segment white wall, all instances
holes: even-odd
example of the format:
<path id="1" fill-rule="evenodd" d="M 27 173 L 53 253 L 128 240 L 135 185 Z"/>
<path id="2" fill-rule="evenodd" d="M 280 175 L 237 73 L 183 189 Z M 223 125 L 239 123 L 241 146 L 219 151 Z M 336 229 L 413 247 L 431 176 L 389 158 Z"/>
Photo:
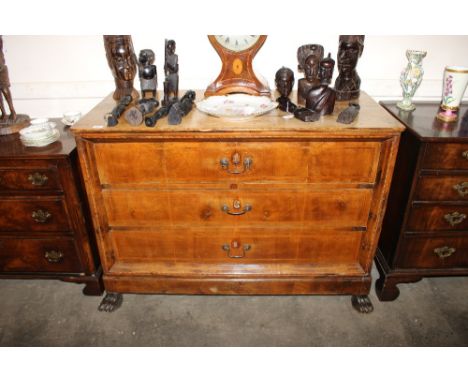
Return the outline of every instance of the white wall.
<path id="1" fill-rule="evenodd" d="M 86 112 L 113 90 L 114 82 L 105 57 L 102 36 L 22 36 L 4 35 L 4 50 L 12 85 L 11 89 L 17 111 L 34 117 L 45 116 L 59 116 L 68 109 Z M 415 99 L 440 100 L 441 81 L 445 65 L 468 65 L 468 36 L 368 36 L 366 38 L 364 52 L 358 67 L 363 89 L 376 99 L 396 99 L 400 97 L 399 74 L 406 64 L 405 50 L 410 49 L 427 50 L 428 54 L 424 61 L 425 77 Z M 155 51 L 160 85 L 163 79 L 164 38 L 176 39 L 180 68 L 180 89 L 204 89 L 217 75 L 220 68 L 220 61 L 205 35 L 200 34 L 189 35 L 185 33 L 166 35 L 156 33 L 151 35 L 133 34 L 133 40 L 136 51 L 148 47 Z M 308 43 L 320 43 L 335 59 L 338 43 L 338 35 L 312 35 L 275 33 L 270 35 L 253 63 L 255 67 L 274 87 L 274 74 L 279 67 L 288 66 L 295 71 L 298 79 L 296 56 L 297 46 Z"/>

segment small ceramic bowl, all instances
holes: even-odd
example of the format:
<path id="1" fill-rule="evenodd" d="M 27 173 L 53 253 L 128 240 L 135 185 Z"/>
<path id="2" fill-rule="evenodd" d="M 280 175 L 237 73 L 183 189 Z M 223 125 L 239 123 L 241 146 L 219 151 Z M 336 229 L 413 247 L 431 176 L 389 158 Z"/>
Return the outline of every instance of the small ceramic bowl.
<path id="1" fill-rule="evenodd" d="M 63 114 L 63 118 L 62 122 L 63 122 L 67 125 L 72 125 L 78 121 L 81 117 L 81 112 L 75 111 L 70 111 Z"/>

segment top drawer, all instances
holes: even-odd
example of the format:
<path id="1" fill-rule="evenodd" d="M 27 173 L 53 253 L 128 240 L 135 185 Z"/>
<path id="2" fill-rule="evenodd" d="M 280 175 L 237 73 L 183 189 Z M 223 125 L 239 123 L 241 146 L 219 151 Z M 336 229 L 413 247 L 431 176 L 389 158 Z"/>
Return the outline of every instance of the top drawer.
<path id="1" fill-rule="evenodd" d="M 226 182 L 280 182 L 313 183 L 320 182 L 375 183 L 381 147 L 381 142 L 338 141 L 314 142 L 164 142 L 96 143 L 94 149 L 100 182 L 104 185 L 136 183 L 162 183 L 207 182 L 211 183 Z"/>
<path id="2" fill-rule="evenodd" d="M 36 191 L 40 190 L 49 191 L 56 190 L 60 191 L 62 189 L 60 183 L 57 168 L 49 167 L 51 168 L 30 168 L 32 169 L 18 168 L 0 169 L 0 191 Z"/>
<path id="3" fill-rule="evenodd" d="M 458 143 L 431 143 L 427 145 L 422 165 L 422 169 L 436 169 L 459 170 L 468 170 L 468 144 Z"/>

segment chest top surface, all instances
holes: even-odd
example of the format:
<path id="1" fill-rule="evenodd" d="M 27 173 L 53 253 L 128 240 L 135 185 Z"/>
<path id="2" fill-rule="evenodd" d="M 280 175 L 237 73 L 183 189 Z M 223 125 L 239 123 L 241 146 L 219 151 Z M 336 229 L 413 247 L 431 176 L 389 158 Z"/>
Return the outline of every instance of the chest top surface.
<path id="1" fill-rule="evenodd" d="M 349 102 L 337 102 L 333 115 L 324 116 L 319 121 L 312 123 L 306 123 L 293 118 L 283 118 L 287 114 L 277 109 L 263 116 L 243 121 L 233 121 L 209 116 L 194 108 L 188 116 L 184 117 L 182 124 L 175 126 L 168 124 L 167 118 L 160 120 L 153 129 L 142 125 L 135 127 L 130 125 L 122 118 L 116 127 L 105 127 L 106 123 L 103 117 L 115 107 L 116 103 L 110 94 L 77 123 L 73 126 L 72 131 L 75 135 L 94 137 L 113 135 L 122 135 L 129 136 L 140 132 L 139 136 L 144 135 L 174 134 L 195 132 L 202 133 L 237 133 L 241 134 L 269 132 L 275 135 L 294 133 L 313 133 L 321 134 L 325 132 L 338 135 L 357 136 L 368 134 L 397 134 L 404 130 L 404 126 L 395 119 L 370 97 L 362 92 L 359 101 L 361 108 L 359 115 L 351 125 L 346 125 L 336 122 L 339 113 L 348 106 Z M 201 100 L 203 96 L 203 91 L 197 91 L 197 100 Z M 295 91 L 291 97 L 293 101 L 297 100 Z M 278 94 L 272 98 L 277 98 Z"/>
<path id="2" fill-rule="evenodd" d="M 422 140 L 434 141 L 459 140 L 464 140 L 468 141 L 468 104 L 466 103 L 461 105 L 458 121 L 451 123 L 445 123 L 435 118 L 441 103 L 435 102 L 415 102 L 416 109 L 411 112 L 403 111 L 397 108 L 395 102 L 382 102 L 381 104 L 397 118 L 408 127 L 409 130 L 417 135 Z"/>
<path id="3" fill-rule="evenodd" d="M 60 132 L 60 139 L 53 143 L 44 147 L 27 147 L 23 145 L 20 139 L 19 133 L 8 135 L 0 136 L 0 158 L 26 158 L 45 159 L 58 156 L 68 156 L 74 150 L 76 146 L 73 134 L 71 134 L 70 129 L 64 126 L 60 121 L 61 120 L 52 120 L 57 123 L 57 128 Z"/>

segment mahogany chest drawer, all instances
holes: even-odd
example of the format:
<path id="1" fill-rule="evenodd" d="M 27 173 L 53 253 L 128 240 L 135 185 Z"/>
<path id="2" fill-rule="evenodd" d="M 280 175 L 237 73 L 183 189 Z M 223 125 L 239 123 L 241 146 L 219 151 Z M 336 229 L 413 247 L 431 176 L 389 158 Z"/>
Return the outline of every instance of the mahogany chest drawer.
<path id="1" fill-rule="evenodd" d="M 416 190 L 414 194 L 414 200 L 419 201 L 468 201 L 468 173 L 463 175 L 424 175 L 419 177 Z"/>
<path id="2" fill-rule="evenodd" d="M 432 143 L 427 145 L 422 164 L 422 169 L 436 169 L 459 170 L 468 170 L 468 144 L 464 143 Z"/>
<path id="3" fill-rule="evenodd" d="M 55 237 L 41 238 L 2 238 L 0 240 L 0 271 L 5 272 L 60 272 L 79 273 L 84 271 L 77 255 L 74 240 L 70 238 Z"/>
<path id="4" fill-rule="evenodd" d="M 103 199 L 110 227 L 119 227 L 154 226 L 178 224 L 228 225 L 245 224 L 263 224 L 269 222 L 279 224 L 313 224 L 322 227 L 366 227 L 372 198 L 372 189 L 348 189 L 312 190 L 305 187 L 272 191 L 266 188 L 230 190 L 197 189 L 137 190 L 103 190 Z"/>
<path id="5" fill-rule="evenodd" d="M 209 182 L 213 183 L 238 182 L 260 182 L 264 181 L 277 183 L 286 182 L 302 183 L 333 182 L 375 183 L 381 147 L 381 142 L 366 141 L 362 142 L 335 141 L 313 142 L 215 142 L 113 143 L 97 144 L 93 145 L 99 178 L 102 185 L 130 184 L 159 184 L 189 182 Z"/>
<path id="6" fill-rule="evenodd" d="M 434 269 L 457 268 L 464 268 L 468 267 L 468 235 L 464 234 L 458 236 L 450 236 L 438 237 L 434 235 L 430 237 L 406 237 L 403 241 L 401 251 L 405 253 L 405 257 L 399 263 L 402 268 L 421 268 Z"/>
<path id="7" fill-rule="evenodd" d="M 116 261 L 130 262 L 179 261 L 189 261 L 195 263 L 202 263 L 208 261 L 215 261 L 219 263 L 269 261 L 307 262 L 320 266 L 336 264 L 355 266 L 358 262 L 358 255 L 363 232 L 344 231 L 338 232 L 333 230 L 312 232 L 305 232 L 298 230 L 276 229 L 272 227 L 263 228 L 232 228 L 206 229 L 200 228 L 176 229 L 165 229 L 149 231 L 128 231 L 112 230 L 110 235 L 114 244 Z"/>
<path id="8" fill-rule="evenodd" d="M 413 204 L 407 223 L 407 231 L 413 232 L 434 231 L 451 231 L 468 230 L 468 204 L 464 205 L 451 205 Z"/>
<path id="9" fill-rule="evenodd" d="M 5 191 L 61 191 L 62 187 L 60 183 L 59 175 L 57 169 L 52 167 L 47 168 L 33 168 L 29 169 L 23 168 L 14 168 L 4 169 L 0 168 L 0 192 Z"/>
<path id="10" fill-rule="evenodd" d="M 45 231 L 49 232 L 53 231 L 62 232 L 67 232 L 71 230 L 70 223 L 66 211 L 66 204 L 63 198 L 51 197 L 38 197 L 38 198 L 26 200 L 18 199 L 6 199 L 0 200 L 0 224 L 1 230 L 5 232 L 14 231 L 29 231 L 34 232 Z"/>

